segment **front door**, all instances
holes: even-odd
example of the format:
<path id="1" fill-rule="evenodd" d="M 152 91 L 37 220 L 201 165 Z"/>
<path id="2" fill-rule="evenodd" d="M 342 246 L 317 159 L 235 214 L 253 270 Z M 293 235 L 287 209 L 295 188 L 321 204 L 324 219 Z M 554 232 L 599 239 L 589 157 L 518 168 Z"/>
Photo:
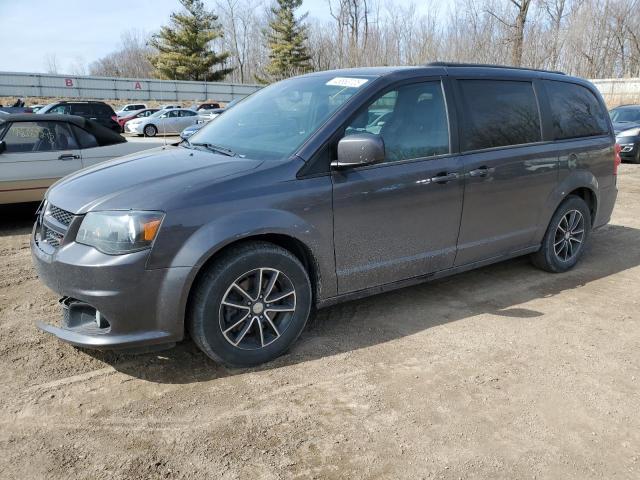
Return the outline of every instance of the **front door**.
<path id="1" fill-rule="evenodd" d="M 12 122 L 4 133 L 2 139 L 6 144 L 6 151 L 0 155 L 0 203 L 24 202 L 41 200 L 48 187 L 58 179 L 77 170 L 82 168 L 80 150 L 66 123 L 62 122 L 40 121 L 36 122 Z"/>
<path id="2" fill-rule="evenodd" d="M 380 164 L 333 172 L 334 234 L 336 265 L 339 293 L 348 293 L 422 275 L 451 267 L 454 263 L 463 199 L 463 180 L 460 156 L 450 154 L 449 130 L 444 92 L 440 81 L 425 81 L 401 86 L 386 92 L 357 114 L 345 129 L 345 135 L 367 132 L 382 136 L 385 146 L 385 162 Z"/>

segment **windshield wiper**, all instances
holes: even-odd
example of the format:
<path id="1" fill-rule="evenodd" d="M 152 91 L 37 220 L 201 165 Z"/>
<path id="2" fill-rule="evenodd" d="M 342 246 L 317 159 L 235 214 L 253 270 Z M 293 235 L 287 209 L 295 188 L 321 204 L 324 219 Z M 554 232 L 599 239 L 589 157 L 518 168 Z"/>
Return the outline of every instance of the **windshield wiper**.
<path id="1" fill-rule="evenodd" d="M 201 146 L 207 148 L 208 150 L 228 156 L 238 156 L 233 150 L 217 145 L 209 143 L 189 143 L 190 145 L 195 146 Z"/>

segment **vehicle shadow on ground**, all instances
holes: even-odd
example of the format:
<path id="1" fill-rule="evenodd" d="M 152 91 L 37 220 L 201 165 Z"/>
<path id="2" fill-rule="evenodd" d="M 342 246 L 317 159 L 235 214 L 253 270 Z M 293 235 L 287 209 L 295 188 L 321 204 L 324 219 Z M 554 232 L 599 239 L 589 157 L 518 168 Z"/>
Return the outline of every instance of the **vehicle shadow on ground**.
<path id="1" fill-rule="evenodd" d="M 12 204 L 6 205 L 0 205 L 0 237 L 28 234 L 30 232 L 36 220 L 36 212 L 40 202 L 33 202 L 31 203 Z"/>
<path id="2" fill-rule="evenodd" d="M 86 351 L 92 356 L 131 376 L 153 382 L 176 384 L 199 382 L 250 372 L 269 370 L 348 352 L 395 340 L 436 326 L 485 314 L 509 318 L 516 322 L 542 317 L 544 313 L 520 306 L 532 300 L 550 297 L 635 267 L 640 265 L 640 230 L 623 226 L 609 225 L 594 233 L 587 251 L 581 262 L 573 271 L 563 274 L 551 274 L 535 269 L 526 258 L 516 259 L 436 281 L 324 309 L 316 313 L 298 341 L 286 355 L 268 364 L 252 369 L 228 369 L 210 360 L 188 339 L 174 348 L 160 352 L 135 355 L 110 352 Z"/>

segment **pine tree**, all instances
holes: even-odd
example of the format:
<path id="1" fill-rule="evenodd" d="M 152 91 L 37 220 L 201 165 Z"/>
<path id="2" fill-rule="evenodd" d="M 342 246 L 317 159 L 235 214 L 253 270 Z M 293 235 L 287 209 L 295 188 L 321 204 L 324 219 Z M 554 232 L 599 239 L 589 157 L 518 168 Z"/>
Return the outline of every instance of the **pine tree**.
<path id="1" fill-rule="evenodd" d="M 216 66 L 222 64 L 229 55 L 228 51 L 216 54 L 211 47 L 210 42 L 221 37 L 222 33 L 217 17 L 213 12 L 206 9 L 202 0 L 179 0 L 187 12 L 175 12 L 171 14 L 169 26 L 162 26 L 160 32 L 154 35 L 149 44 L 157 50 L 157 54 L 151 56 L 150 60 L 162 78 L 181 80 L 218 81 L 222 79 L 233 69 L 215 69 Z"/>
<path id="2" fill-rule="evenodd" d="M 270 61 L 266 67 L 267 79 L 257 79 L 262 82 L 278 80 L 306 72 L 311 71 L 310 58 L 306 47 L 307 35 L 306 27 L 302 23 L 306 14 L 299 19 L 295 18 L 295 10 L 302 5 L 302 0 L 277 0 L 277 5 L 271 8 L 273 18 L 270 22 L 266 35 L 268 46 L 270 50 L 269 57 Z"/>

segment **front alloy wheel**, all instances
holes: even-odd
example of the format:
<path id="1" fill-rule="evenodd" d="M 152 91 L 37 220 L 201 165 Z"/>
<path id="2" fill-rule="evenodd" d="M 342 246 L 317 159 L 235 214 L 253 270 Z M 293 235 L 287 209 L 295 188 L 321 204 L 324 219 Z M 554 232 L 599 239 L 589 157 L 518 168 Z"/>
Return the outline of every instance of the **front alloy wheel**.
<path id="1" fill-rule="evenodd" d="M 272 243 L 261 241 L 251 241 L 230 248 L 213 260 L 199 276 L 191 295 L 187 321 L 191 337 L 201 350 L 211 358 L 227 365 L 244 367 L 257 365 L 274 359 L 286 351 L 302 332 L 309 315 L 312 301 L 311 284 L 308 273 L 299 259 L 289 251 Z"/>
<path id="2" fill-rule="evenodd" d="M 219 314 L 221 331 L 227 341 L 234 346 L 241 349 L 253 349 L 264 348 L 279 338 L 288 328 L 296 308 L 296 294 L 294 285 L 286 275 L 278 270 L 270 268 L 258 268 L 240 276 L 228 287 L 221 301 Z"/>

